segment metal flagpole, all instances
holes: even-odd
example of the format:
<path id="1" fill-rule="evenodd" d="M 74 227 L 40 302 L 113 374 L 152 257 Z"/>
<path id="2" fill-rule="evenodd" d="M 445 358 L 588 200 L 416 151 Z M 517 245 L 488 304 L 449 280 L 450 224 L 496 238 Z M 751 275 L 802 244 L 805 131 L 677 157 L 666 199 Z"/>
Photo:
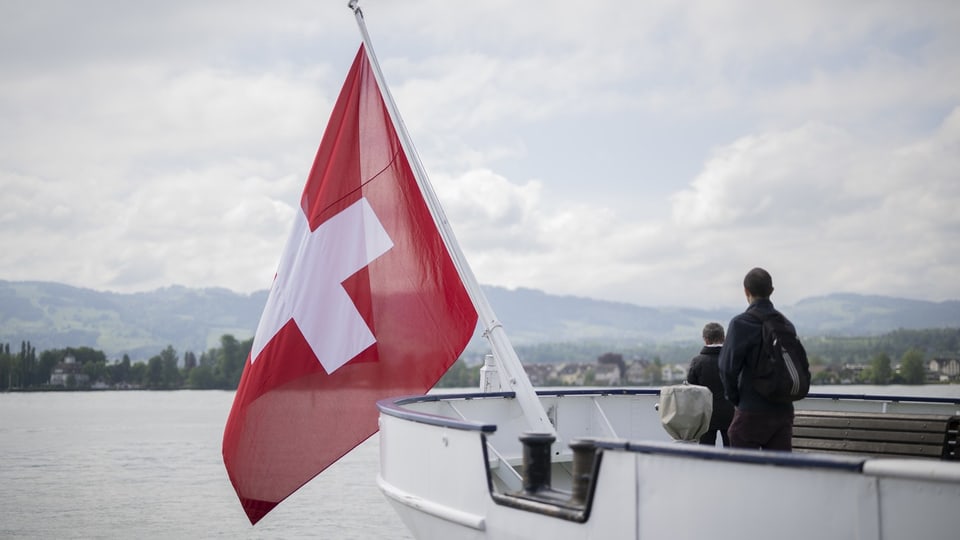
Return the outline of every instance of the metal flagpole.
<path id="1" fill-rule="evenodd" d="M 378 62 L 357 0 L 350 0 L 348 5 L 354 12 L 374 75 L 393 123 L 396 128 L 401 145 L 408 157 L 418 184 L 437 225 L 440 233 L 483 325 L 483 334 L 490 342 L 497 365 L 507 374 L 506 381 L 510 388 L 514 392 L 530 428 L 538 432 L 556 435 L 555 431 L 507 335 L 486 298 L 462 252 L 430 182 L 387 86 Z"/>

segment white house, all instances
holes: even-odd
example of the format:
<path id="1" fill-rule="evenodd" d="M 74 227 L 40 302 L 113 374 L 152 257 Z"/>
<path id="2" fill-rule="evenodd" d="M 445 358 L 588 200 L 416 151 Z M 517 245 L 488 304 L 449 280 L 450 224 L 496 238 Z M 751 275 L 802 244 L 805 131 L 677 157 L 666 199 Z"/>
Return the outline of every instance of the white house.
<path id="1" fill-rule="evenodd" d="M 56 386 L 66 387 L 70 386 L 75 387 L 85 386 L 89 384 L 89 376 L 82 372 L 82 366 L 76 362 L 75 356 L 67 355 L 62 362 L 58 363 L 53 369 L 50 378 L 49 385 Z"/>
<path id="2" fill-rule="evenodd" d="M 929 371 L 939 374 L 941 379 L 956 379 L 960 374 L 960 361 L 956 358 L 933 358 L 930 362 L 928 366 Z"/>

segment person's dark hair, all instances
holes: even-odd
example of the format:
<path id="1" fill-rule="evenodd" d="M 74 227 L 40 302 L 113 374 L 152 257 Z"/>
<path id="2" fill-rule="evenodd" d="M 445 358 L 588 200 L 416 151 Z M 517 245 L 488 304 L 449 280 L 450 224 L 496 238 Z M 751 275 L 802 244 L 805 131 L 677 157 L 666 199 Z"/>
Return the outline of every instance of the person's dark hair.
<path id="1" fill-rule="evenodd" d="M 745 288 L 750 294 L 754 298 L 762 299 L 769 298 L 773 291 L 772 277 L 767 271 L 762 268 L 757 267 L 750 270 L 745 276 L 743 284 Z"/>
<path id="2" fill-rule="evenodd" d="M 702 332 L 703 340 L 708 344 L 715 344 L 722 343 L 725 338 L 724 328 L 719 324 L 715 322 L 710 322 L 705 325 Z"/>

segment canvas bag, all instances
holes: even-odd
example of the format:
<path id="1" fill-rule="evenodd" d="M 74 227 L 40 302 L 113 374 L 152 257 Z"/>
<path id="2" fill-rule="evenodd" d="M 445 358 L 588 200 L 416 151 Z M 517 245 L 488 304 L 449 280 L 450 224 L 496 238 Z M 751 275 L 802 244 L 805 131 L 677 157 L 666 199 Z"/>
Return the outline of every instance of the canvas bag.
<path id="1" fill-rule="evenodd" d="M 708 430 L 713 410 L 713 402 L 712 393 L 707 387 L 685 383 L 681 385 L 665 386 L 661 388 L 658 408 L 661 422 L 664 428 L 673 439 L 678 441 L 695 442 Z"/>

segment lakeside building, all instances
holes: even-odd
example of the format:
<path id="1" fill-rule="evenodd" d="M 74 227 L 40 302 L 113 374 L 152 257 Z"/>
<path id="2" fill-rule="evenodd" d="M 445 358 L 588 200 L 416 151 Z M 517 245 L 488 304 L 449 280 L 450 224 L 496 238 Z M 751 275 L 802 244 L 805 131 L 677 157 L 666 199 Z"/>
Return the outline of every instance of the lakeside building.
<path id="1" fill-rule="evenodd" d="M 591 362 L 579 363 L 573 362 L 524 364 L 524 368 L 534 386 L 566 386 L 669 385 L 682 383 L 686 378 L 688 364 L 664 364 L 657 369 L 653 363 L 646 360 L 626 361 L 621 365 L 600 362 Z M 841 366 L 827 366 L 821 365 L 811 366 L 811 371 L 817 384 L 858 384 L 863 378 L 869 365 L 848 363 Z M 927 382 L 951 382 L 960 381 L 960 358 L 935 358 L 926 365 Z M 894 366 L 894 372 L 899 372 L 900 365 Z"/>
<path id="2" fill-rule="evenodd" d="M 954 358 L 949 358 L 935 357 L 929 363 L 927 369 L 929 373 L 935 374 L 940 381 L 948 381 L 960 379 L 960 359 Z"/>
<path id="3" fill-rule="evenodd" d="M 76 362 L 76 358 L 72 355 L 67 355 L 62 362 L 58 363 L 53 369 L 50 376 L 49 383 L 52 386 L 68 387 L 72 388 L 89 386 L 89 376 L 82 372 L 82 365 Z"/>

